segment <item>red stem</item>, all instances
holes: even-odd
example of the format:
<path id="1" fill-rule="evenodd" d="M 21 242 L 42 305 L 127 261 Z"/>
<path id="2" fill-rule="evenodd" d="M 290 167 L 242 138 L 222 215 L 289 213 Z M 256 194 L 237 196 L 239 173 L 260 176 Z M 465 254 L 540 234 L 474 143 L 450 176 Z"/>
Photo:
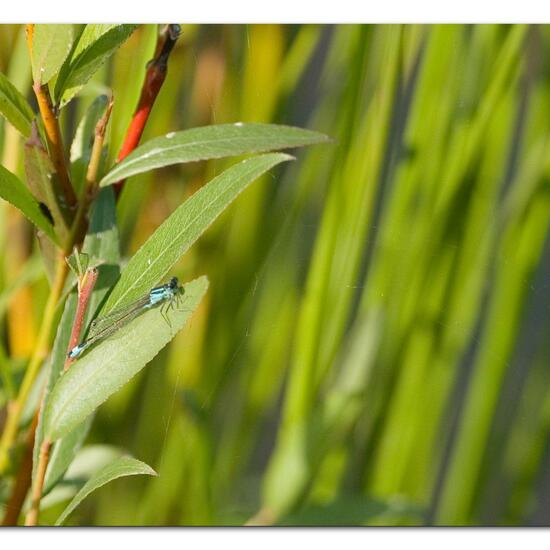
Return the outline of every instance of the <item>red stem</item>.
<path id="1" fill-rule="evenodd" d="M 79 291 L 77 309 L 68 346 L 68 352 L 74 348 L 79 343 L 85 316 L 92 292 L 97 280 L 98 275 L 98 271 L 95 267 L 86 272 L 83 282 Z M 67 356 L 64 366 L 64 370 L 68 369 L 73 361 L 74 360 Z"/>
<path id="2" fill-rule="evenodd" d="M 168 58 L 179 35 L 180 29 L 179 25 L 168 25 L 159 37 L 154 58 L 148 63 L 145 78 L 142 87 L 140 98 L 117 158 L 118 163 L 131 153 L 138 145 L 153 106 L 166 77 Z M 114 185 L 117 198 L 122 189 L 125 180 L 121 180 Z"/>

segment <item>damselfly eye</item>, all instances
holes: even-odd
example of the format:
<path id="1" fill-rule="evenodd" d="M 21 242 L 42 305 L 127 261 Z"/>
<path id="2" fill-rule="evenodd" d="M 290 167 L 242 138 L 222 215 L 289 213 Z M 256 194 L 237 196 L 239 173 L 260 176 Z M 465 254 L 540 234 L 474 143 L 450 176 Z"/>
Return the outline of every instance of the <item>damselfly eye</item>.
<path id="1" fill-rule="evenodd" d="M 172 289 L 176 289 L 178 286 L 179 282 L 177 277 L 173 277 L 170 281 L 170 286 Z"/>

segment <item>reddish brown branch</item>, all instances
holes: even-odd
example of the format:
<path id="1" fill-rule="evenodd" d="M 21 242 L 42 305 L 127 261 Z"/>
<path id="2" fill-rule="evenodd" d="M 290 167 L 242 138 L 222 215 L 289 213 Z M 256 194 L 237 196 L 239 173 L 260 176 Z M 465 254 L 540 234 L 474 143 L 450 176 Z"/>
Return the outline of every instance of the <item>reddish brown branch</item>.
<path id="1" fill-rule="evenodd" d="M 148 64 L 146 73 L 138 105 L 126 133 L 126 135 L 117 158 L 117 162 L 121 161 L 136 148 L 140 140 L 154 103 L 166 78 L 168 58 L 176 42 L 180 32 L 180 26 L 174 24 L 167 25 L 158 38 L 155 56 Z M 124 184 L 125 179 L 115 183 L 115 193 L 118 196 Z"/>
<path id="2" fill-rule="evenodd" d="M 95 267 L 86 272 L 81 283 L 79 285 L 78 304 L 69 341 L 67 352 L 71 350 L 77 345 L 80 340 L 85 317 L 89 302 L 91 298 L 92 292 L 97 280 L 98 275 L 98 271 Z M 73 360 L 67 356 L 64 366 L 65 371 L 68 369 Z"/>
<path id="3" fill-rule="evenodd" d="M 7 504 L 5 514 L 2 523 L 3 526 L 14 526 L 16 525 L 28 491 L 31 485 L 32 480 L 33 460 L 33 454 L 36 430 L 38 423 L 39 413 L 36 411 L 25 442 L 25 450 L 9 500 Z"/>

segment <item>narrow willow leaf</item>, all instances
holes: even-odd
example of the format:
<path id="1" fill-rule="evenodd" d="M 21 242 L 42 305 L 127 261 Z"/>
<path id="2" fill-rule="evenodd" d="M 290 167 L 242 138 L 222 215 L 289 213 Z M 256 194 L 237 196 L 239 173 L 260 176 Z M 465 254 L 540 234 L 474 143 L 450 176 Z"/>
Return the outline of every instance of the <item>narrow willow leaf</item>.
<path id="1" fill-rule="evenodd" d="M 108 185 L 133 175 L 157 168 L 174 164 L 226 157 L 298 147 L 331 141 L 328 137 L 319 133 L 295 127 L 269 124 L 249 123 L 238 123 L 234 124 L 213 125 L 175 132 L 151 140 L 139 147 L 113 168 L 101 181 L 102 186 Z"/>
<path id="2" fill-rule="evenodd" d="M 123 449 L 109 445 L 87 445 L 79 450 L 62 478 L 41 500 L 40 509 L 44 510 L 56 504 L 72 499 L 79 490 L 83 487 L 85 483 L 95 475 L 102 469 L 119 457 L 127 454 Z M 48 478 L 49 466 L 45 483 L 48 484 Z M 29 506 L 24 507 L 28 510 Z M 31 504 L 28 500 L 27 504 Z"/>
<path id="3" fill-rule="evenodd" d="M 201 277 L 184 285 L 184 292 L 179 304 L 163 313 L 159 307 L 147 311 L 109 338 L 92 349 L 65 372 L 54 387 L 44 414 L 44 431 L 50 440 L 55 440 L 68 434 L 111 395 L 127 382 L 153 359 L 158 353 L 183 327 L 200 302 L 208 286 L 207 277 Z"/>
<path id="4" fill-rule="evenodd" d="M 157 476 L 156 472 L 148 465 L 134 458 L 128 456 L 124 456 L 117 459 L 101 470 L 86 483 L 73 499 L 56 521 L 56 525 L 61 525 L 83 500 L 94 491 L 111 481 L 121 477 L 136 475 L 146 475 Z"/>
<path id="5" fill-rule="evenodd" d="M 41 209 L 39 204 L 34 198 L 30 192 L 18 178 L 13 174 L 0 165 L 0 197 L 7 201 L 17 208 L 37 227 L 43 231 L 55 242 L 57 242 L 57 238 L 53 230 L 53 226 L 48 218 Z"/>
<path id="6" fill-rule="evenodd" d="M 99 271 L 98 279 L 91 299 L 89 315 L 102 303 L 106 295 L 113 287 L 119 276 L 120 249 L 118 228 L 116 221 L 116 212 L 114 192 L 110 190 L 101 190 L 92 208 L 91 220 L 82 250 L 90 257 L 90 265 L 97 266 Z"/>
<path id="7" fill-rule="evenodd" d="M 36 24 L 34 27 L 32 45 L 32 69 L 34 81 L 43 84 L 48 83 L 58 72 L 71 50 L 74 38 L 74 29 L 73 25 L 65 24 Z"/>
<path id="8" fill-rule="evenodd" d="M 24 97 L 13 85 L 4 74 L 0 73 L 0 114 L 5 117 L 7 121 L 11 123 L 23 136 L 28 137 L 31 132 L 31 123 L 34 117 L 34 112 Z"/>
<path id="9" fill-rule="evenodd" d="M 130 35 L 138 25 L 88 24 L 85 28 L 79 38 L 74 50 L 61 69 L 55 88 L 55 99 L 62 106 L 68 103 L 88 81 L 99 68 Z"/>
<path id="10" fill-rule="evenodd" d="M 115 308 L 120 307 L 136 299 L 160 280 L 223 211 L 248 185 L 275 165 L 293 159 L 288 155 L 280 153 L 263 155 L 245 160 L 231 167 L 204 186 L 184 203 L 157 229 L 132 258 L 124 270 L 118 283 L 111 294 L 102 310 L 103 315 Z"/>

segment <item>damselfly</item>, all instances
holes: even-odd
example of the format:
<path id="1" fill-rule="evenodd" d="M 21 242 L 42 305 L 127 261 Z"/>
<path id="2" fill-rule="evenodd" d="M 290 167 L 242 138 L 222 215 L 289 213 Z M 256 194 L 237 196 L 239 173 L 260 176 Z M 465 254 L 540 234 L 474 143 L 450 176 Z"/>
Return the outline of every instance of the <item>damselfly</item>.
<path id="1" fill-rule="evenodd" d="M 74 359 L 81 355 L 84 351 L 94 344 L 107 338 L 134 319 L 144 311 L 162 303 L 161 310 L 166 304 L 169 308 L 182 290 L 177 278 L 173 277 L 168 283 L 154 288 L 147 294 L 140 299 L 103 317 L 97 319 L 92 322 L 86 339 L 69 351 L 68 356 L 70 359 Z"/>

